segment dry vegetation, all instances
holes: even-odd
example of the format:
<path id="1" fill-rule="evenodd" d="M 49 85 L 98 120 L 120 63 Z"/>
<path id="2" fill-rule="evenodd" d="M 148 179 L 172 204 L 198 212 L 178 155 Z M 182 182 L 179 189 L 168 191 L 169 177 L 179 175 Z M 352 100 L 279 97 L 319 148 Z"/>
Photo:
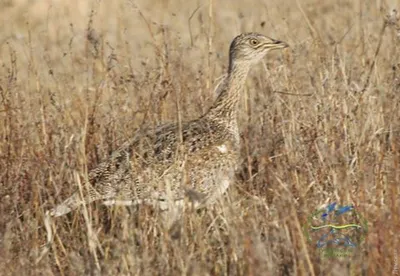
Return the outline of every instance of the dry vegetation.
<path id="1" fill-rule="evenodd" d="M 395 13 L 388 22 L 385 16 L 391 8 L 378 1 L 327 0 L 277 1 L 186 1 L 141 0 L 133 3 L 122 1 L 9 1 L 0 2 L 0 144 L 0 275 L 82 275 L 87 274 L 124 275 L 391 275 L 400 254 L 399 230 L 400 226 L 400 122 L 400 40 Z M 88 170 L 104 159 L 143 124 L 156 124 L 181 118 L 190 119 L 204 112 L 215 97 L 214 88 L 226 69 L 229 43 L 234 36 L 242 31 L 258 31 L 291 44 L 289 51 L 272 53 L 251 71 L 242 99 L 240 118 L 242 149 L 241 165 L 236 181 L 220 204 L 197 213 L 185 213 L 178 235 L 170 235 L 159 226 L 156 212 L 146 208 L 106 207 L 99 203 L 88 206 L 89 217 L 78 211 L 52 221 L 56 234 L 50 251 L 39 263 L 35 262 L 47 237 L 43 224 L 44 212 L 67 197 L 76 189 L 78 180 L 84 180 Z M 369 233 L 355 256 L 343 259 L 323 259 L 305 239 L 302 228 L 308 216 L 315 208 L 332 201 L 354 204 L 368 221 Z"/>

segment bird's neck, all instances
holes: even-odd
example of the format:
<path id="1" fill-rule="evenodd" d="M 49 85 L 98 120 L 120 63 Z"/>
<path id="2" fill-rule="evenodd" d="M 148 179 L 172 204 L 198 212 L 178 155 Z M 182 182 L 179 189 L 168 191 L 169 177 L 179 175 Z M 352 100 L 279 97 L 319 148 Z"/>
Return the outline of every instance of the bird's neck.
<path id="1" fill-rule="evenodd" d="M 220 91 L 221 91 L 216 100 L 207 113 L 206 116 L 211 119 L 229 123 L 236 122 L 236 114 L 237 116 L 239 98 L 247 77 L 249 70 L 250 66 L 246 63 L 234 63 L 230 62 L 229 67 L 228 74 L 225 81 L 224 80 L 224 85 Z"/>

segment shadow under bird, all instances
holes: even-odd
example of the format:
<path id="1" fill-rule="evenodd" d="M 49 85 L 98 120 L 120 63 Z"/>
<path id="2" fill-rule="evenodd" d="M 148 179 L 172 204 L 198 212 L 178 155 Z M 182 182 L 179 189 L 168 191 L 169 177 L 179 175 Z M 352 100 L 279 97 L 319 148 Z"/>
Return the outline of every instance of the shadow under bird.
<path id="1" fill-rule="evenodd" d="M 161 125 L 150 130 L 140 130 L 106 160 L 88 173 L 88 182 L 83 185 L 83 198 L 79 191 L 51 210 L 48 214 L 55 217 L 61 216 L 68 213 L 83 204 L 87 204 L 97 200 L 102 200 L 107 205 L 117 204 L 126 205 L 145 204 L 153 206 L 162 211 L 171 210 L 177 206 L 182 207 L 188 202 L 196 209 L 213 203 L 222 195 L 234 180 L 234 172 L 238 165 L 240 142 L 237 117 L 239 98 L 249 71 L 253 64 L 261 60 L 269 50 L 282 49 L 289 46 L 285 43 L 257 33 L 245 33 L 235 37 L 230 46 L 228 73 L 217 98 L 208 111 L 197 119 L 179 124 L 173 123 Z"/>

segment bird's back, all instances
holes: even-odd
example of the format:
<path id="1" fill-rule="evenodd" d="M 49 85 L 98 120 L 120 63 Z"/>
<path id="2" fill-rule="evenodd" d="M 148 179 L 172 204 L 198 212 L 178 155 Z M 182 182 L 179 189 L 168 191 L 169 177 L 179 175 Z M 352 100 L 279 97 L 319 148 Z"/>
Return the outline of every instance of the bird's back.
<path id="1" fill-rule="evenodd" d="M 237 162 L 239 143 L 237 129 L 203 118 L 184 123 L 180 126 L 176 124 L 163 125 L 155 129 L 140 133 L 134 138 L 123 145 L 107 160 L 89 173 L 89 181 L 94 187 L 96 191 L 104 197 L 129 198 L 134 198 L 141 202 L 152 201 L 162 201 L 169 197 L 175 200 L 181 200 L 189 190 L 203 195 L 205 199 L 213 198 L 213 193 L 223 192 L 227 187 L 226 178 L 232 176 Z"/>

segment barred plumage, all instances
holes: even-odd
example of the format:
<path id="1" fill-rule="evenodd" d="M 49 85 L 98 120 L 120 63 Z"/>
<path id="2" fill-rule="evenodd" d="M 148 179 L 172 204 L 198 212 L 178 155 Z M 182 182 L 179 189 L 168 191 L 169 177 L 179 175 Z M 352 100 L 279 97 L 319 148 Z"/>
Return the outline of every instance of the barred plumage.
<path id="1" fill-rule="evenodd" d="M 219 88 L 220 94 L 207 113 L 199 118 L 182 124 L 168 124 L 157 127 L 156 129 L 138 132 L 132 139 L 124 144 L 105 161 L 89 173 L 89 191 L 82 201 L 78 192 L 50 211 L 51 216 L 61 216 L 83 204 L 89 203 L 95 200 L 104 200 L 105 204 L 150 204 L 163 210 L 168 209 L 168 203 L 182 203 L 186 197 L 198 208 L 212 203 L 222 195 L 234 178 L 234 172 L 238 163 L 240 142 L 236 116 L 238 107 L 239 96 L 251 65 L 261 59 L 269 50 L 286 48 L 287 44 L 256 33 L 248 33 L 237 36 L 231 43 L 228 74 L 221 88 Z"/>

